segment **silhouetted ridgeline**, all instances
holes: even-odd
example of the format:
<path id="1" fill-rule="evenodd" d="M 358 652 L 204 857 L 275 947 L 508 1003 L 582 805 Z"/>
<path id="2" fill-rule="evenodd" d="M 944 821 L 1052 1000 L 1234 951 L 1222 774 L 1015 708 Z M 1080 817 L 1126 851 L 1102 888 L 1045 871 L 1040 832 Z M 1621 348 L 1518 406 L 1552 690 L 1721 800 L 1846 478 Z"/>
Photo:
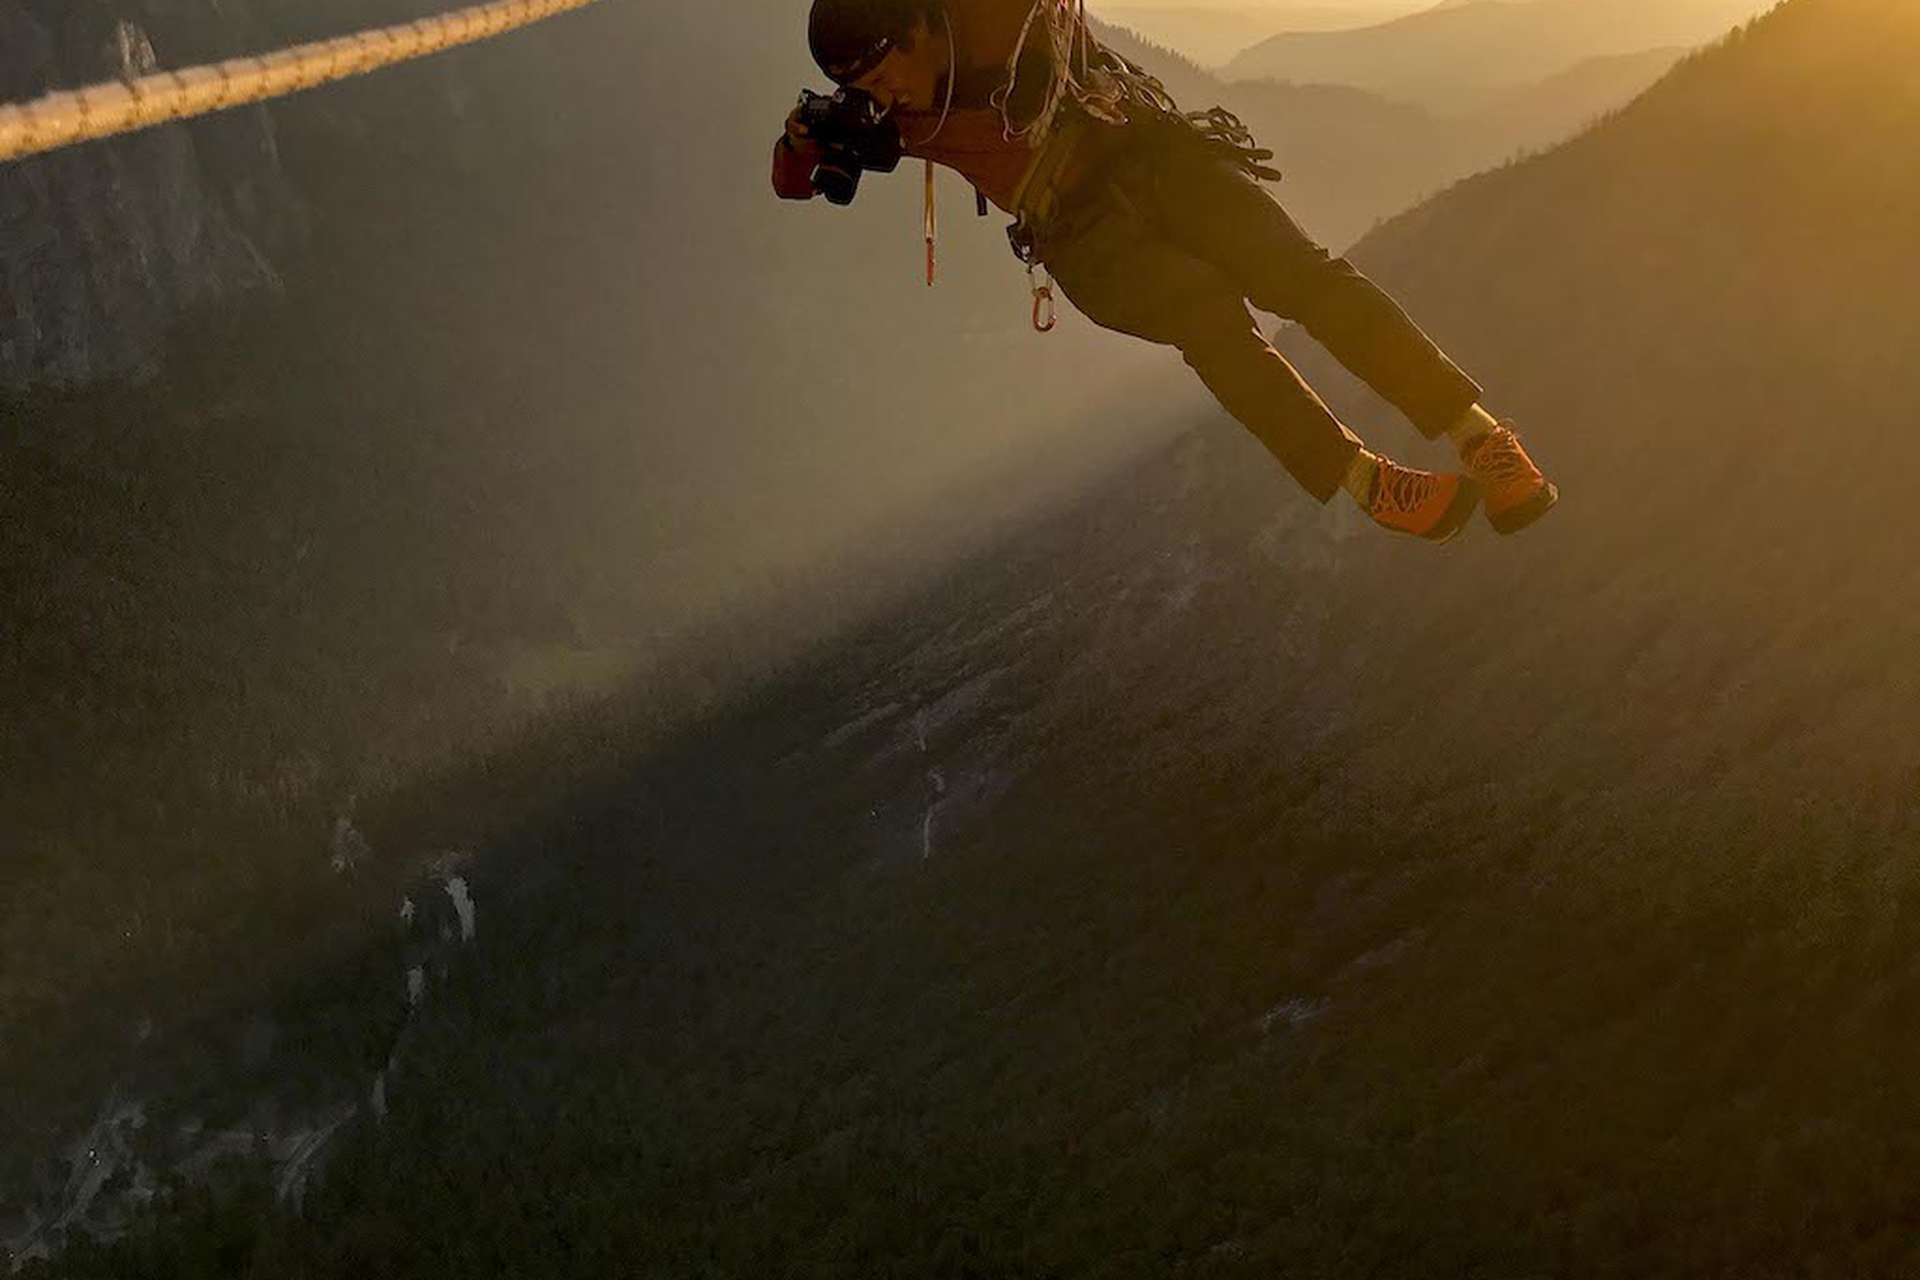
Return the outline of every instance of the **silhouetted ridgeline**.
<path id="1" fill-rule="evenodd" d="M 1123 3 L 1119 5 L 1095 4 L 1092 10 L 1096 16 L 1146 33 L 1157 41 L 1179 47 L 1204 66 L 1219 66 L 1253 45 L 1282 31 L 1343 30 L 1366 26 L 1427 7 L 1423 0 L 1397 0 L 1393 4 L 1365 5 L 1320 4 L 1309 0 L 1257 0 L 1241 5 L 1179 6 Z"/>
<path id="2" fill-rule="evenodd" d="M 1913 667 L 1915 322 L 1905 240 L 1920 218 L 1920 175 L 1886 160 L 1920 132 L 1909 69 L 1920 13 L 1899 0 L 1794 0 L 1572 146 L 1469 183 L 1370 238 L 1359 254 L 1491 387 L 1565 487 L 1563 509 L 1521 540 L 1480 535 L 1448 552 L 1382 539 L 1340 508 L 1315 513 L 1239 429 L 1220 421 L 686 738 L 525 822 L 478 879 L 491 928 L 417 1037 L 385 1127 L 358 1130 L 299 1221 L 242 1199 L 114 1252 L 73 1258 L 68 1274 L 233 1274 L 1080 1277 L 1899 1276 L 1914 1269 L 1912 1154 L 1920 1140 L 1920 882 Z M 1409 454 L 1409 436 L 1354 406 L 1370 437 Z M 495 782 L 537 775 L 542 760 L 502 754 Z"/>
<path id="3" fill-rule="evenodd" d="M 1342 83 L 1286 83 L 1264 80 L 1223 81 L 1182 58 L 1123 30 L 1102 29 L 1107 44 L 1151 69 L 1187 110 L 1224 104 L 1241 116 L 1286 175 L 1277 192 L 1292 215 L 1331 248 L 1344 248 L 1370 228 L 1463 177 L 1523 152 L 1555 145 L 1650 86 L 1679 57 L 1680 49 L 1654 49 L 1619 57 L 1589 59 L 1563 71 L 1551 58 L 1520 67 L 1513 86 L 1489 92 L 1478 109 L 1447 114 Z"/>
<path id="4" fill-rule="evenodd" d="M 1659 45 L 1692 45 L 1711 40 L 1770 5 L 1764 0 L 1469 0 L 1440 4 L 1393 21 L 1353 30 L 1286 32 L 1247 49 L 1222 69 L 1226 77 L 1331 82 L 1362 87 L 1399 98 L 1448 109 L 1474 106 L 1492 92 L 1566 69 L 1591 57 L 1634 52 Z"/>

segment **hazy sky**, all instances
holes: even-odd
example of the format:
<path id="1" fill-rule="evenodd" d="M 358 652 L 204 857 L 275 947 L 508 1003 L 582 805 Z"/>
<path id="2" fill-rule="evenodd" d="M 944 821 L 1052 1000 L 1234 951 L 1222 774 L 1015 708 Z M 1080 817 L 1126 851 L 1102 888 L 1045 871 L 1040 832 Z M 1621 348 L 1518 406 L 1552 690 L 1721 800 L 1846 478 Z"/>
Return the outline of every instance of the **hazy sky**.
<path id="1" fill-rule="evenodd" d="M 1251 45 L 1284 30 L 1333 30 L 1368 26 L 1431 7 L 1437 0 L 1088 0 L 1093 14 L 1133 29 L 1156 42 L 1176 49 L 1204 65 L 1221 65 Z"/>
<path id="2" fill-rule="evenodd" d="M 1148 8 L 1210 10 L 1226 10 L 1281 13 L 1302 7 L 1347 9 L 1389 15 L 1412 12 L 1431 6 L 1434 0 L 1327 0 L 1323 3 L 1319 0 L 1095 0 L 1089 7 L 1095 9 Z"/>

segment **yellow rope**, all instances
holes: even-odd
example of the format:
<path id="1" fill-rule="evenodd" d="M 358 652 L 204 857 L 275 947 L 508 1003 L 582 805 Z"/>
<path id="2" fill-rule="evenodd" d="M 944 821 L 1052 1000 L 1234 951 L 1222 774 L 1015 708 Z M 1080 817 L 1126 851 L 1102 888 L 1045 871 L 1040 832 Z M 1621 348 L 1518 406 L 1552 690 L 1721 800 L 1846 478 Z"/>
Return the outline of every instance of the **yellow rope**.
<path id="1" fill-rule="evenodd" d="M 297 92 L 458 46 L 485 40 L 599 0 L 498 0 L 438 16 L 209 65 L 53 93 L 28 103 L 0 105 L 0 162 Z"/>

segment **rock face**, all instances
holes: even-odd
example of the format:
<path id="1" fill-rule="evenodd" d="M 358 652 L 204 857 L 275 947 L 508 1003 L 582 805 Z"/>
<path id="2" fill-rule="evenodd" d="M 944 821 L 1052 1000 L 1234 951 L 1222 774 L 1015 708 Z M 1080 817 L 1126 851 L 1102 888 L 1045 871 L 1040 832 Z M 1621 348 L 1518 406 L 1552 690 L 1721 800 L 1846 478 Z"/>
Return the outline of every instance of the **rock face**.
<path id="1" fill-rule="evenodd" d="M 405 887 L 396 929 L 375 938 L 357 959 L 331 973 L 336 998 L 319 1003 L 270 1000 L 208 1019 L 177 1040 L 155 1034 L 150 1022 L 133 1029 L 122 1070 L 83 1124 L 64 1128 L 34 1159 L 24 1175 L 0 1176 L 0 1277 L 19 1266 L 57 1258 L 72 1240 L 116 1241 L 137 1228 L 144 1214 L 172 1203 L 185 1187 L 231 1190 L 250 1181 L 270 1188 L 274 1199 L 299 1211 L 306 1191 L 357 1126 L 385 1118 L 390 1106 L 432 1086 L 409 1051 L 424 1007 L 462 979 L 462 960 L 477 937 L 473 858 L 464 852 L 434 854 L 419 878 Z"/>
<path id="2" fill-rule="evenodd" d="M 38 386 L 67 386 L 118 377 L 144 378 L 154 371 L 166 330 L 196 308 L 278 285 L 277 260 L 300 237 L 301 211 L 281 167 L 271 115 L 265 108 L 253 108 L 0 166 L 0 392 L 17 393 Z M 0 0 L 0 98 L 15 103 L 57 89 L 189 62 L 262 44 L 245 8 L 208 1 L 123 4 L 63 0 Z"/>

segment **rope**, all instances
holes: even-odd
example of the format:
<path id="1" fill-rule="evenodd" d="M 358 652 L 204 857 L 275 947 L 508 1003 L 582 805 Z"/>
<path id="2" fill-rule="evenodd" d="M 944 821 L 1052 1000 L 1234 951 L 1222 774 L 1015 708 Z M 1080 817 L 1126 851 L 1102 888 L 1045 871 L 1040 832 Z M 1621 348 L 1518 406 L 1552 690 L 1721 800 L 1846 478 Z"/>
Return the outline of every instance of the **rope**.
<path id="1" fill-rule="evenodd" d="M 0 105 L 0 162 L 298 92 L 459 46 L 490 39 L 599 0 L 497 0 L 429 18 L 286 48 L 272 53 L 53 93 L 27 103 Z"/>
<path id="2" fill-rule="evenodd" d="M 1098 120 L 1116 124 L 1126 123 L 1122 103 L 1134 85 L 1114 75 L 1112 66 L 1094 64 L 1094 53 L 1098 47 L 1088 23 L 1085 0 L 1034 0 L 1015 42 L 1006 66 L 1007 78 L 989 99 L 1002 115 L 1004 137 L 1009 142 L 1047 137 L 1062 106 L 1072 100 Z M 1050 75 L 1038 111 L 1026 124 L 1017 124 L 1013 117 L 1013 98 L 1020 80 L 1021 62 L 1037 33 L 1045 37 Z"/>
<path id="3" fill-rule="evenodd" d="M 939 137 L 950 118 L 958 72 L 957 61 L 957 48 L 950 16 L 943 5 L 942 13 L 949 53 L 949 67 L 941 115 L 932 132 L 911 145 L 921 148 Z"/>
<path id="4" fill-rule="evenodd" d="M 926 282 L 929 289 L 936 284 L 937 216 L 936 203 L 936 183 L 934 162 L 929 158 L 925 163 L 923 228 L 926 252 Z"/>

